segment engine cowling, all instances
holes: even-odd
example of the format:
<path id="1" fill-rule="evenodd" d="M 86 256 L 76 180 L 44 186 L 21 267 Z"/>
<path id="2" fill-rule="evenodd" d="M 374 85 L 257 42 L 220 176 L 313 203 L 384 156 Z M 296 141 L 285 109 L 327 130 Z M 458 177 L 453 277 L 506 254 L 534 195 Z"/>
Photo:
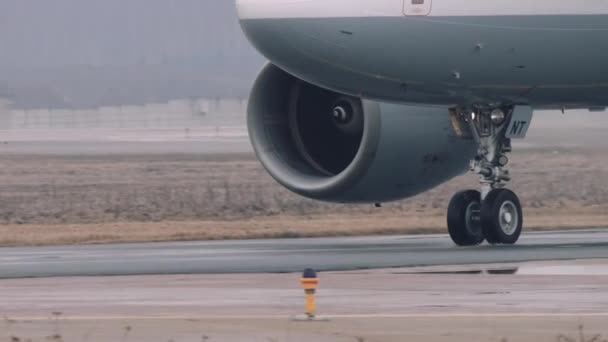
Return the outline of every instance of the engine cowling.
<path id="1" fill-rule="evenodd" d="M 249 135 L 258 158 L 273 178 L 288 189 L 302 196 L 323 201 L 346 203 L 373 203 L 399 200 L 419 194 L 465 172 L 477 148 L 473 141 L 456 137 L 452 128 L 447 108 L 415 106 L 383 103 L 352 97 L 321 88 L 298 79 L 269 63 L 262 71 L 255 83 L 249 100 L 248 117 Z"/>

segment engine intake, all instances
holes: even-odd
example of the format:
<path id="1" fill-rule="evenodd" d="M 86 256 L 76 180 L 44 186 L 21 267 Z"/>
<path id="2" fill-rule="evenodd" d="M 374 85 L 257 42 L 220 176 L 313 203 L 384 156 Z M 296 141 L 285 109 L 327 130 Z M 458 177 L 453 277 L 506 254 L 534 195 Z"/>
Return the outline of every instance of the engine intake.
<path id="1" fill-rule="evenodd" d="M 333 202 L 384 202 L 406 198 L 427 190 L 466 171 L 470 160 L 475 152 L 476 146 L 472 141 L 455 137 L 452 131 L 447 108 L 406 106 L 363 100 L 331 91 L 302 81 L 269 63 L 262 71 L 254 85 L 249 102 L 248 115 L 248 129 L 254 149 L 260 161 L 273 178 L 290 190 L 306 197 Z"/>

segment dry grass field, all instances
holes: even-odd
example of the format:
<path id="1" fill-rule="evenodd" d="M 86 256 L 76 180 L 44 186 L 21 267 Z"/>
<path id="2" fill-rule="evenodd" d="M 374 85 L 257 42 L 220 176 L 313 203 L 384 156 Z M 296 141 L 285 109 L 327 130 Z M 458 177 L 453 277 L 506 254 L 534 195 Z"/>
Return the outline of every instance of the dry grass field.
<path id="1" fill-rule="evenodd" d="M 0 242 L 2 246 L 173 240 L 313 236 L 332 235 L 424 233 L 445 231 L 445 210 L 452 194 L 461 189 L 477 187 L 476 177 L 472 175 L 463 176 L 445 185 L 412 199 L 386 205 L 379 210 L 369 206 L 331 205 L 304 199 L 285 191 L 267 175 L 256 160 L 250 155 L 182 155 L 60 156 L 4 155 L 0 162 Z M 512 156 L 513 189 L 520 195 L 526 210 L 526 229 L 576 228 L 606 226 L 608 222 L 608 154 L 601 150 L 579 149 L 522 149 Z"/>

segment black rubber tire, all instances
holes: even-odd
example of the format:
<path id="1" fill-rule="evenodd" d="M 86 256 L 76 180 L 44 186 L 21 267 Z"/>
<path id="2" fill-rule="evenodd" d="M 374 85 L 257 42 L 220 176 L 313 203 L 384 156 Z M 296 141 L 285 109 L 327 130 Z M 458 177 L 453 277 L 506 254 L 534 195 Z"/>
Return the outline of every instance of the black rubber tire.
<path id="1" fill-rule="evenodd" d="M 484 227 L 484 235 L 486 239 L 487 242 L 492 245 L 496 245 L 502 243 L 493 235 L 488 235 L 487 231 Z"/>
<path id="2" fill-rule="evenodd" d="M 494 189 L 487 195 L 482 204 L 481 209 L 481 224 L 483 228 L 484 234 L 489 243 L 496 244 L 514 244 L 519 240 L 523 227 L 523 212 L 520 201 L 516 194 L 510 190 L 506 189 Z M 508 234 L 501 228 L 501 221 L 500 212 L 502 205 L 508 202 L 512 203 L 515 207 L 517 214 L 515 228 L 512 233 Z"/>
<path id="3" fill-rule="evenodd" d="M 474 246 L 483 243 L 484 239 L 483 229 L 479 226 L 476 232 L 467 225 L 467 210 L 472 203 L 478 203 L 481 209 L 481 196 L 480 192 L 473 190 L 467 190 L 455 194 L 451 200 L 448 209 L 447 222 L 449 235 L 455 244 L 459 246 Z"/>

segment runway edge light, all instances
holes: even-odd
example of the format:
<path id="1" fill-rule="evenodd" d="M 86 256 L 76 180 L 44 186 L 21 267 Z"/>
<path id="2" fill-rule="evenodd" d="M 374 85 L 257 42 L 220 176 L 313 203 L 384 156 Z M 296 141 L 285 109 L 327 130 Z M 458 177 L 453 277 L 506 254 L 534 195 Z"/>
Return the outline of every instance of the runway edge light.
<path id="1" fill-rule="evenodd" d="M 314 318 L 316 314 L 316 306 L 315 297 L 317 288 L 319 284 L 319 280 L 315 271 L 309 268 L 304 271 L 301 281 L 302 288 L 305 290 L 306 298 L 306 315 L 310 318 Z"/>
<path id="2" fill-rule="evenodd" d="M 301 281 L 301 285 L 305 292 L 306 298 L 306 310 L 305 317 L 301 318 L 295 317 L 294 320 L 299 321 L 329 321 L 326 319 L 319 319 L 316 315 L 316 303 L 315 299 L 316 291 L 319 285 L 319 279 L 317 274 L 315 270 L 309 268 L 303 271 Z"/>

